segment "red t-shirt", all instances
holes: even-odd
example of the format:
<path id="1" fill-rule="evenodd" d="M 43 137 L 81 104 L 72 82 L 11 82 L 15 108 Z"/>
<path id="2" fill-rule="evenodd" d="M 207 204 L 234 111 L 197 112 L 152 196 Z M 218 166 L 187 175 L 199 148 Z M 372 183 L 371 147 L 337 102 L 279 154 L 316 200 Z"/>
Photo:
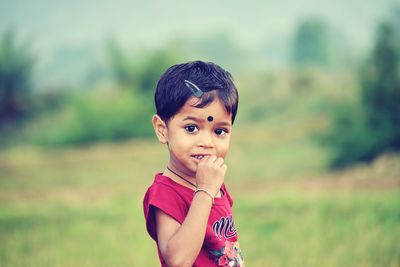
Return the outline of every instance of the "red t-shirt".
<path id="1" fill-rule="evenodd" d="M 244 263 L 239 246 L 238 239 L 231 209 L 233 202 L 224 184 L 221 188 L 223 195 L 219 198 L 215 198 L 214 203 L 209 216 L 208 223 L 204 240 L 201 250 L 193 265 L 194 266 L 238 266 L 243 267 Z M 156 174 L 153 183 L 146 192 L 143 203 L 145 219 L 148 233 L 157 243 L 157 249 L 158 247 L 155 214 L 155 207 L 161 210 L 182 224 L 189 210 L 194 194 L 193 190 L 177 183 L 168 177 L 161 174 Z M 158 250 L 159 258 L 162 266 L 167 266 L 161 255 L 159 248 Z"/>

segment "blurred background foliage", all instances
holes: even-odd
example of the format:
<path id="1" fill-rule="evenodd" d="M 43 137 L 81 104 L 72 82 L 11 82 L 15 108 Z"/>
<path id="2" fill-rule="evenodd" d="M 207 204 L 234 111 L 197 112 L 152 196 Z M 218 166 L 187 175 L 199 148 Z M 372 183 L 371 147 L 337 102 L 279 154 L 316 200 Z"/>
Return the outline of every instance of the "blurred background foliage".
<path id="1" fill-rule="evenodd" d="M 316 65 L 320 67 L 324 66 L 326 67 L 330 65 L 331 57 L 332 57 L 331 52 L 332 47 L 330 38 L 329 29 L 327 23 L 320 19 L 307 19 L 301 22 L 297 29 L 294 37 L 293 46 L 293 63 L 298 66 Z"/>
<path id="2" fill-rule="evenodd" d="M 154 139 L 151 118 L 155 111 L 153 97 L 156 84 L 161 74 L 171 65 L 197 59 L 215 62 L 232 73 L 240 93 L 240 103 L 229 156 L 229 185 L 236 200 L 235 213 L 245 257 L 249 266 L 400 266 L 399 245 L 400 200 L 398 194 L 400 171 L 400 5 L 394 1 L 321 3 L 313 0 L 302 0 L 290 5 L 253 0 L 248 3 L 208 1 L 183 5 L 178 1 L 120 2 L 60 2 L 0 1 L 0 266 L 152 266 L 157 263 L 155 246 L 146 234 L 140 203 L 153 174 L 164 166 L 167 154 Z"/>
<path id="3" fill-rule="evenodd" d="M 5 128 L 11 124 L 18 123 L 29 114 L 29 111 L 32 107 L 32 86 L 31 82 L 32 78 L 32 70 L 34 63 L 34 57 L 28 52 L 29 47 L 28 43 L 18 43 L 13 32 L 9 30 L 2 35 L 0 41 L 0 116 L 1 128 Z"/>
<path id="4" fill-rule="evenodd" d="M 382 22 L 378 27 L 374 44 L 371 53 L 361 66 L 360 76 L 359 74 L 360 88 L 353 101 L 338 105 L 332 113 L 333 121 L 330 129 L 324 137 L 326 142 L 332 147 L 335 152 L 331 164 L 334 167 L 342 167 L 360 161 L 370 161 L 380 154 L 386 151 L 398 151 L 400 147 L 400 81 L 398 68 L 399 60 L 399 54 L 400 36 L 396 35 L 394 25 L 389 22 Z"/>
<path id="5" fill-rule="evenodd" d="M 322 84 L 318 84 L 318 80 L 327 75 L 341 75 L 340 72 L 349 71 L 354 73 L 352 77 L 359 86 L 347 89 L 355 94 L 350 99 L 345 96 L 337 102 L 331 100 L 327 94 L 318 100 L 321 106 L 327 104 L 325 111 L 332 122 L 325 133 L 320 134 L 322 144 L 328 145 L 332 154 L 331 167 L 343 167 L 359 161 L 370 161 L 385 151 L 395 151 L 399 149 L 399 94 L 398 56 L 400 43 L 396 20 L 399 15 L 395 12 L 392 17 L 379 24 L 369 53 L 349 66 L 344 62 L 340 63 L 340 47 L 335 46 L 329 24 L 321 18 L 312 17 L 301 20 L 293 32 L 290 61 L 287 68 L 272 73 L 262 72 L 259 67 L 254 73 L 234 65 L 233 60 L 240 63 L 244 53 L 234 43 L 227 34 L 216 34 L 204 39 L 177 39 L 162 48 L 141 50 L 125 49 L 114 39 L 107 39 L 103 51 L 105 60 L 104 71 L 109 80 L 101 82 L 101 78 L 91 78 L 95 81 L 90 87 L 83 82 L 78 86 L 70 86 L 64 85 L 59 88 L 35 89 L 32 83 L 36 58 L 31 51 L 28 41 L 20 41 L 12 30 L 5 31 L 1 37 L 1 56 L 0 60 L 1 90 L 0 130 L 3 137 L 1 142 L 3 146 L 20 143 L 31 143 L 49 146 L 69 145 L 108 140 L 118 140 L 130 138 L 151 136 L 152 132 L 149 120 L 154 111 L 151 103 L 156 83 L 161 74 L 171 65 L 189 58 L 195 59 L 193 55 L 232 66 L 232 70 L 238 70 L 240 79 L 247 76 L 257 80 L 264 79 L 264 83 L 254 85 L 270 93 L 283 94 L 282 90 L 288 90 L 287 94 L 273 103 L 267 103 L 271 96 L 267 95 L 257 104 L 257 93 L 247 99 L 248 112 L 244 112 L 245 122 L 259 119 L 268 112 L 277 113 L 279 104 L 284 110 L 299 95 L 310 97 L 320 94 Z M 274 81 L 280 79 L 291 80 L 291 84 L 285 85 L 286 88 L 274 88 Z M 303 107 L 312 113 L 311 107 L 303 102 Z M 241 86 L 249 89 L 248 83 Z M 333 65 L 335 54 L 337 63 Z M 278 73 L 286 73 L 284 78 Z M 96 75 L 89 71 L 89 76 Z"/>

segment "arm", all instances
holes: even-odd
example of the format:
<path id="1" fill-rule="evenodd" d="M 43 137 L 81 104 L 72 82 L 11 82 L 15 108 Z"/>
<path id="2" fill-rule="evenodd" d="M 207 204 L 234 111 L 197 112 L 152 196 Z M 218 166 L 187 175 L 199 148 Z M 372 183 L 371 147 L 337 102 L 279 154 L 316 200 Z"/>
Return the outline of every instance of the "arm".
<path id="1" fill-rule="evenodd" d="M 212 203 L 211 199 L 208 195 L 199 192 L 194 197 L 186 218 L 182 224 L 180 224 L 174 219 L 159 209 L 156 210 L 156 214 L 157 232 L 159 247 L 164 259 L 170 267 L 177 266 L 192 266 L 199 253 L 203 243 L 208 219 Z"/>
<path id="2" fill-rule="evenodd" d="M 169 267 L 181 266 L 192 266 L 200 251 L 204 240 L 208 219 L 212 205 L 212 200 L 209 195 L 201 191 L 194 196 L 187 215 L 182 225 L 174 219 L 160 210 L 156 208 L 156 217 L 157 233 L 159 248 L 162 255 Z M 214 156 L 199 163 L 196 178 L 199 187 L 210 191 L 216 194 L 221 186 L 226 170 L 226 166 L 221 158 L 218 159 Z"/>

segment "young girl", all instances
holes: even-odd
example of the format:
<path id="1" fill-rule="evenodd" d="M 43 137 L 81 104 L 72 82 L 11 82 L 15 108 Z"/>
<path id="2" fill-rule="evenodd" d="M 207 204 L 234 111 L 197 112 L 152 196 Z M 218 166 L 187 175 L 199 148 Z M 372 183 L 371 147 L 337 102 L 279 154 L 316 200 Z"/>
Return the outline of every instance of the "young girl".
<path id="1" fill-rule="evenodd" d="M 166 144 L 169 152 L 169 160 L 163 173 L 158 173 L 145 195 L 143 204 L 148 234 L 156 241 L 161 266 L 244 266 L 231 208 L 233 202 L 224 183 L 224 179 L 227 167 L 224 161 L 229 149 L 230 137 L 238 105 L 238 93 L 230 74 L 216 64 L 196 61 L 170 67 L 159 80 L 155 95 L 155 102 L 157 113 L 152 120 L 156 135 L 162 144 Z"/>

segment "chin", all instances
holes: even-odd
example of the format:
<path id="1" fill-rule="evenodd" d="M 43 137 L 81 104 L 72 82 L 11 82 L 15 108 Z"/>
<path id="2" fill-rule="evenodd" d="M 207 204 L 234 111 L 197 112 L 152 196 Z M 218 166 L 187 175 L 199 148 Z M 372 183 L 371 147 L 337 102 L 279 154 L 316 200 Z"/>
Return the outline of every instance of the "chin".
<path id="1" fill-rule="evenodd" d="M 186 168 L 189 173 L 196 174 L 197 170 L 197 166 L 198 168 L 197 164 L 194 166 L 187 166 Z"/>

